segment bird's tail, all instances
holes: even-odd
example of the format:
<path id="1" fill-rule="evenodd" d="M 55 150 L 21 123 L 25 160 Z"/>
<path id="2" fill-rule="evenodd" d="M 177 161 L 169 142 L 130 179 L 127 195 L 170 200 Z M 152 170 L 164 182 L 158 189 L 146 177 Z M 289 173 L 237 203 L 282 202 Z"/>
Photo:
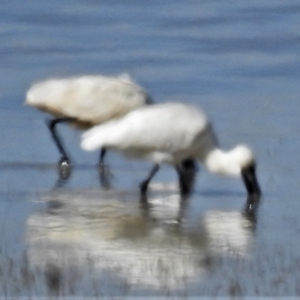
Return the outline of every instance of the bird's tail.
<path id="1" fill-rule="evenodd" d="M 91 151 L 102 148 L 102 147 L 106 147 L 110 146 L 113 135 L 113 132 L 112 127 L 114 127 L 114 121 L 106 123 L 105 124 L 96 126 L 89 130 L 85 132 L 82 136 L 81 142 L 81 146 L 84 150 L 88 151 Z"/>

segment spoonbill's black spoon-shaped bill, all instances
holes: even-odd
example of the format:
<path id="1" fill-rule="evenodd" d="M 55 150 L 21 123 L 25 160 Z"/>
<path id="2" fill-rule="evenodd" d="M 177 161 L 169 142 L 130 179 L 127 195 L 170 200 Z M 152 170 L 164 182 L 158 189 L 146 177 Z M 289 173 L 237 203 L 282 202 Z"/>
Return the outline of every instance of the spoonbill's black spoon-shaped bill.
<path id="1" fill-rule="evenodd" d="M 70 160 L 66 152 L 56 129 L 56 125 L 63 122 L 72 123 L 76 128 L 83 129 L 87 129 L 116 118 L 120 118 L 132 110 L 147 104 L 151 103 L 150 97 L 142 88 L 132 81 L 126 73 L 118 77 L 94 76 L 85 76 L 61 79 L 51 79 L 34 84 L 27 92 L 25 103 L 29 105 L 51 114 L 55 117 L 48 122 L 48 127 L 51 133 L 53 139 L 61 155 L 59 165 L 70 165 Z M 102 164 L 106 150 L 102 146 L 100 157 L 100 164 Z"/>
<path id="2" fill-rule="evenodd" d="M 249 195 L 255 195 L 259 196 L 261 192 L 256 176 L 255 161 L 253 153 L 246 145 L 239 145 L 229 151 L 224 151 L 219 148 L 212 126 L 203 111 L 195 106 L 179 103 L 166 103 L 143 107 L 129 113 L 123 117 L 117 120 L 113 120 L 102 125 L 94 127 L 83 134 L 81 146 L 85 150 L 90 151 L 105 147 L 105 148 L 119 151 L 128 156 L 147 159 L 154 162 L 154 166 L 149 175 L 140 185 L 142 194 L 146 194 L 149 183 L 158 170 L 161 164 L 170 164 L 174 166 L 179 175 L 179 184 L 181 192 L 185 193 L 189 192 L 189 185 L 186 180 L 185 171 L 185 166 L 198 160 L 205 165 L 207 169 L 213 173 L 232 176 L 241 176 Z"/>

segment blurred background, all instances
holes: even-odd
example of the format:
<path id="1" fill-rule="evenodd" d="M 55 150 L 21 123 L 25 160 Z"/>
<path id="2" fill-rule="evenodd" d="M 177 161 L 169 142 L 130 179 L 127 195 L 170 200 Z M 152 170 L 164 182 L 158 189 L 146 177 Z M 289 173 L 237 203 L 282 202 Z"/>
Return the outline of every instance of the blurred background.
<path id="1" fill-rule="evenodd" d="M 294 0 L 280 1 L 147 1 L 81 1 L 55 0 L 50 2 L 11 0 L 1 2 L 0 15 L 0 221 L 1 236 L 0 257 L 1 296 L 87 295 L 96 296 L 299 296 L 300 271 L 299 164 L 297 159 L 299 154 L 300 76 L 300 3 Z M 57 162 L 59 157 L 45 124 L 47 115 L 24 105 L 25 95 L 31 84 L 45 79 L 90 74 L 114 76 L 126 72 L 153 97 L 155 102 L 180 101 L 201 106 L 213 122 L 220 144 L 226 149 L 240 143 L 249 144 L 256 153 L 258 164 L 258 178 L 264 194 L 255 217 L 245 214 L 246 194 L 241 180 L 216 177 L 200 167 L 194 190 L 185 207 L 180 206 L 176 175 L 171 167 L 163 167 L 150 187 L 149 207 L 140 207 L 137 186 L 152 164 L 146 162 L 130 161 L 110 151 L 106 158 L 111 170 L 109 186 L 103 184 L 96 168 L 99 153 L 86 153 L 79 147 L 80 133 L 65 125 L 58 126 L 74 164 L 72 175 L 66 183 L 58 181 Z"/>

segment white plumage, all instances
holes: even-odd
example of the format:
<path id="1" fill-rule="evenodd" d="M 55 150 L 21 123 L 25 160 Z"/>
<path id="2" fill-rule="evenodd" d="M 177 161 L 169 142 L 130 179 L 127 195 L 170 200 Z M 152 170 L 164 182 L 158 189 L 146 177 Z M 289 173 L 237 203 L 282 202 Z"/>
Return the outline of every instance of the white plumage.
<path id="1" fill-rule="evenodd" d="M 76 119 L 75 123 L 87 123 L 92 125 L 96 125 L 121 116 L 136 108 L 144 105 L 149 102 L 149 97 L 145 91 L 131 80 L 128 76 L 124 75 L 117 77 L 108 77 L 97 75 L 99 76 L 88 76 L 60 79 L 50 79 L 33 85 L 28 91 L 26 97 L 26 104 L 30 105 L 59 117 L 68 117 Z"/>
<path id="2" fill-rule="evenodd" d="M 159 165 L 165 163 L 173 165 L 177 170 L 182 180 L 184 175 L 181 169 L 183 161 L 188 160 L 198 160 L 204 164 L 211 172 L 220 174 L 236 176 L 242 175 L 249 194 L 255 193 L 259 195 L 260 191 L 255 174 L 255 165 L 253 153 L 248 147 L 241 145 L 228 152 L 223 151 L 219 148 L 210 122 L 202 111 L 194 106 L 178 103 L 166 103 L 141 108 L 131 112 L 120 119 L 111 121 L 105 124 L 95 127 L 84 133 L 81 145 L 83 149 L 90 151 L 103 147 L 123 152 L 125 155 L 148 159 L 154 162 L 156 167 L 146 181 L 142 183 L 142 191 L 147 190 L 147 185 L 158 169 Z"/>
<path id="3" fill-rule="evenodd" d="M 69 160 L 55 129 L 56 124 L 62 122 L 69 122 L 80 128 L 86 129 L 98 124 L 106 122 L 109 120 L 123 116 L 132 110 L 142 106 L 151 102 L 149 97 L 145 90 L 132 81 L 128 75 L 122 75 L 118 77 L 108 77 L 97 75 L 99 76 L 88 76 L 60 79 L 50 79 L 33 85 L 27 92 L 25 103 L 51 114 L 56 118 L 49 125 L 52 136 L 62 156 L 60 163 L 69 163 Z"/>
<path id="4" fill-rule="evenodd" d="M 157 163 L 163 163 L 178 164 L 183 159 L 187 157 L 206 152 L 206 148 L 214 147 L 216 143 L 214 137 L 209 130 L 209 124 L 204 114 L 199 110 L 194 109 L 193 107 L 175 103 L 169 103 L 167 104 L 159 104 L 151 107 L 151 109 L 143 108 L 129 114 L 125 117 L 121 119 L 108 122 L 102 126 L 96 126 L 83 135 L 82 147 L 86 150 L 94 150 L 105 145 L 105 147 L 121 151 L 130 156 L 137 156 L 143 158 L 148 158 Z M 205 145 L 205 148 L 195 149 L 204 138 L 205 141 L 201 144 Z M 201 139 L 195 139 L 198 133 L 202 133 Z"/>

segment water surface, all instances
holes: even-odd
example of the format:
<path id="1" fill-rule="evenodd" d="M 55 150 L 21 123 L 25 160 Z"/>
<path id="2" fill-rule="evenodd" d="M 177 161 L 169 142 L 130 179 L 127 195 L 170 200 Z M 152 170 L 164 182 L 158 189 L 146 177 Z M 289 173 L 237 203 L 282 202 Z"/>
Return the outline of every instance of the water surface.
<path id="1" fill-rule="evenodd" d="M 0 121 L 1 144 L 0 159 L 1 246 L 0 259 L 1 275 L 0 295 L 5 296 L 41 296 L 50 295 L 77 296 L 213 296 L 299 296 L 300 268 L 299 236 L 300 232 L 298 190 L 300 173 L 297 161 L 299 150 L 299 97 L 300 5 L 297 1 L 156 1 L 54 1 L 49 2 L 12 0 L 2 2 L 0 13 Z M 175 171 L 168 167 L 162 168 L 150 187 L 149 207 L 139 203 L 138 184 L 148 171 L 151 163 L 127 160 L 115 153 L 108 153 L 107 160 L 111 173 L 110 182 L 104 182 L 95 166 L 99 153 L 85 153 L 79 148 L 80 133 L 62 125 L 60 131 L 75 163 L 72 174 L 67 182 L 60 182 L 56 166 L 59 157 L 45 125 L 46 115 L 23 105 L 26 91 L 33 82 L 49 78 L 89 74 L 115 75 L 127 72 L 149 92 L 156 102 L 176 100 L 201 106 L 211 118 L 221 144 L 227 149 L 240 142 L 251 145 L 257 155 L 259 179 L 264 195 L 255 215 L 246 213 L 246 192 L 240 180 L 215 177 L 201 167 L 195 185 L 195 191 L 185 203 L 180 202 Z"/>

